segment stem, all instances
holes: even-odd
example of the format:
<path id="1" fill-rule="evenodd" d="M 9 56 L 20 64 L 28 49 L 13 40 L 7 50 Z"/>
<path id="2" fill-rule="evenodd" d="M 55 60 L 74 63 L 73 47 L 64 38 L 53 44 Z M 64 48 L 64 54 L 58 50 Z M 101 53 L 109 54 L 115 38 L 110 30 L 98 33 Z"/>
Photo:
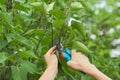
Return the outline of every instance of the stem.
<path id="1" fill-rule="evenodd" d="M 35 27 L 40 28 L 39 24 L 40 25 L 41 25 L 43 16 L 43 14 L 41 14 L 41 15 L 37 21 L 37 26 Z M 33 19 L 26 28 L 24 32 L 23 31 L 22 35 L 26 33 L 30 28 L 30 27 L 32 24 L 33 22 L 34 24 Z M 33 15 L 32 13 L 31 16 Z M 36 21 L 35 20 L 35 22 L 36 22 Z"/>
<path id="2" fill-rule="evenodd" d="M 70 10 L 71 0 L 69 0 L 67 3 L 67 7 L 65 12 L 65 16 L 67 16 L 68 15 Z"/>
<path id="3" fill-rule="evenodd" d="M 37 27 L 39 29 L 41 25 L 43 17 L 44 17 L 44 13 L 43 15 L 42 13 L 38 20 Z M 40 22 L 40 23 L 39 24 L 39 22 Z"/>
<path id="4" fill-rule="evenodd" d="M 52 47 L 54 44 L 54 36 L 53 33 L 54 35 L 53 27 L 51 25 L 52 33 Z"/>
<path id="5" fill-rule="evenodd" d="M 28 72 L 27 75 L 27 80 L 30 80 L 29 76 L 30 77 L 29 73 Z"/>
<path id="6" fill-rule="evenodd" d="M 37 53 L 39 46 L 40 43 L 47 32 L 48 27 L 45 28 L 45 33 L 42 35 L 38 41 L 38 43 L 35 50 L 35 54 L 37 54 Z M 47 24 L 46 26 L 48 26 Z"/>
<path id="7" fill-rule="evenodd" d="M 61 41 L 62 32 L 63 34 L 64 32 L 63 33 L 64 30 L 64 26 L 63 28 L 64 24 L 63 24 L 60 29 L 58 35 L 58 40 Z"/>
<path id="8" fill-rule="evenodd" d="M 30 80 L 30 74 L 31 73 L 27 72 L 27 80 Z M 28 60 L 29 61 L 31 62 L 31 59 L 29 57 Z"/>
<path id="9" fill-rule="evenodd" d="M 6 4 L 6 9 L 8 13 L 12 8 L 12 0 L 8 0 L 8 2 Z"/>
<path id="10" fill-rule="evenodd" d="M 33 21 L 33 19 L 26 28 L 24 32 L 21 34 L 23 35 L 28 31 L 30 26 L 32 25 Z"/>

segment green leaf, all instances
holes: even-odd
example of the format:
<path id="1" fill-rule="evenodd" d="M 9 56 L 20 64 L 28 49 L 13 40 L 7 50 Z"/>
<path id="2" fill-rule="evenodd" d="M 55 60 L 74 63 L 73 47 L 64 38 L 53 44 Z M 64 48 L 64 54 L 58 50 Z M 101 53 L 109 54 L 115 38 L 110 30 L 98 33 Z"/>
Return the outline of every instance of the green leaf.
<path id="1" fill-rule="evenodd" d="M 13 8 L 17 10 L 23 11 L 27 13 L 28 12 L 28 8 L 24 6 L 24 5 L 17 2 L 18 3 L 14 4 Z"/>
<path id="2" fill-rule="evenodd" d="M 4 33 L 4 27 L 1 23 L 0 26 L 0 33 Z"/>
<path id="3" fill-rule="evenodd" d="M 71 9 L 74 10 L 79 10 L 83 8 L 83 5 L 79 2 L 75 2 L 71 3 Z"/>
<path id="4" fill-rule="evenodd" d="M 27 72 L 25 68 L 24 67 L 12 66 L 11 65 L 12 75 L 13 79 L 16 80 L 27 80 Z"/>
<path id="5" fill-rule="evenodd" d="M 22 61 L 20 65 L 25 68 L 25 71 L 26 69 L 28 73 L 29 72 L 33 74 L 33 73 L 37 73 L 37 69 L 36 65 L 28 61 Z"/>
<path id="6" fill-rule="evenodd" d="M 45 2 L 36 2 L 29 4 L 35 8 L 35 9 L 40 11 L 44 13 L 47 13 L 53 9 L 55 3 L 53 2 L 47 5 Z"/>
<path id="7" fill-rule="evenodd" d="M 33 43 L 30 39 L 26 39 L 26 38 L 18 34 L 16 35 L 15 36 L 15 40 L 16 40 L 21 43 L 27 46 L 28 48 L 33 49 L 35 45 Z"/>
<path id="8" fill-rule="evenodd" d="M 14 33 L 15 34 L 11 33 L 10 34 L 6 34 L 7 41 L 9 42 L 14 41 L 25 46 L 26 48 L 33 49 L 35 45 L 34 44 L 32 41 L 32 40 L 26 38 L 18 34 Z M 17 44 L 16 43 L 16 45 L 17 45 Z M 13 47 L 14 47 L 14 46 L 13 45 Z"/>
<path id="9" fill-rule="evenodd" d="M 56 18 L 60 19 L 64 18 L 64 12 L 58 9 L 54 9 L 50 11 L 50 14 L 54 16 Z"/>
<path id="10" fill-rule="evenodd" d="M 71 24 L 72 28 L 74 28 L 81 33 L 81 34 L 84 38 L 86 36 L 86 32 L 85 31 L 84 26 L 82 26 L 80 22 L 72 21 Z"/>
<path id="11" fill-rule="evenodd" d="M 5 3 L 5 0 L 0 0 L 0 3 Z"/>
<path id="12" fill-rule="evenodd" d="M 46 13 L 47 4 L 44 2 L 34 2 L 29 4 L 32 6 L 33 6 L 34 9 L 44 13 Z"/>
<path id="13" fill-rule="evenodd" d="M 3 47 L 4 49 L 7 44 L 7 41 L 5 40 L 0 40 L 0 51 Z"/>
<path id="14" fill-rule="evenodd" d="M 81 52 L 88 53 L 90 53 L 90 50 L 82 43 L 78 41 L 74 41 L 73 45 L 75 49 L 76 49 Z"/>
<path id="15" fill-rule="evenodd" d="M 6 54 L 8 53 L 4 52 L 0 52 L 0 63 L 4 64 L 4 62 L 7 58 Z"/>
<path id="16" fill-rule="evenodd" d="M 20 3 L 25 3 L 25 0 L 13 0 Z"/>
<path id="17" fill-rule="evenodd" d="M 6 6 L 4 5 L 4 1 L 2 2 L 0 2 L 0 8 L 2 11 L 6 11 Z M 0 0 L 1 1 L 3 0 Z"/>
<path id="18" fill-rule="evenodd" d="M 53 8 L 55 3 L 53 2 L 47 6 L 47 12 L 51 11 Z"/>
<path id="19" fill-rule="evenodd" d="M 45 2 L 32 2 L 34 3 L 30 3 L 30 5 L 36 8 L 42 8 L 42 7 L 44 3 Z"/>
<path id="20" fill-rule="evenodd" d="M 12 26 L 13 22 L 12 21 L 12 15 L 11 17 L 12 14 L 11 13 L 1 12 L 0 13 L 0 18 L 4 21 L 8 23 L 5 25 L 9 24 L 9 26 Z"/>
<path id="21" fill-rule="evenodd" d="M 18 54 L 20 57 L 27 58 L 34 58 L 38 59 L 38 58 L 34 53 L 33 51 L 26 51 L 22 52 L 18 52 Z"/>
<path id="22" fill-rule="evenodd" d="M 61 27 L 64 22 L 63 20 L 57 19 L 58 20 L 54 20 L 52 24 L 53 24 L 53 27 L 57 28 Z"/>
<path id="23" fill-rule="evenodd" d="M 43 29 L 32 29 L 28 31 L 24 34 L 27 35 L 31 35 L 32 34 L 41 36 L 39 35 L 41 35 L 45 32 L 44 31 Z"/>
<path id="24" fill-rule="evenodd" d="M 8 43 L 12 41 L 13 41 L 14 37 L 15 39 L 15 34 L 11 33 L 7 34 L 6 35 L 6 36 Z"/>

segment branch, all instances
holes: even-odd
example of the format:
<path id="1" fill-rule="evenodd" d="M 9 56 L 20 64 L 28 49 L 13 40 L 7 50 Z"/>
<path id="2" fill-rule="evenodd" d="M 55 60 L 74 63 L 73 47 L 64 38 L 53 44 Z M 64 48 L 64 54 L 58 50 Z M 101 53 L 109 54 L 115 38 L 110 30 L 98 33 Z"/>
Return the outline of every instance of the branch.
<path id="1" fill-rule="evenodd" d="M 49 25 L 46 25 L 45 28 L 45 32 L 40 38 L 37 45 L 35 50 L 35 54 L 37 54 L 37 53 L 39 46 L 40 43 L 47 32 L 48 27 L 47 26 Z"/>
<path id="2" fill-rule="evenodd" d="M 23 35 L 28 31 L 30 26 L 32 25 L 33 21 L 33 19 L 26 28 L 24 32 L 21 34 Z"/>
<path id="3" fill-rule="evenodd" d="M 51 37 L 52 41 L 51 39 L 52 43 L 52 47 L 54 44 L 53 45 L 54 41 L 54 37 L 53 33 L 54 35 L 53 27 L 51 25 L 52 33 L 52 39 Z"/>
<path id="4" fill-rule="evenodd" d="M 6 4 L 6 9 L 8 13 L 12 8 L 12 0 L 8 0 L 8 2 Z"/>

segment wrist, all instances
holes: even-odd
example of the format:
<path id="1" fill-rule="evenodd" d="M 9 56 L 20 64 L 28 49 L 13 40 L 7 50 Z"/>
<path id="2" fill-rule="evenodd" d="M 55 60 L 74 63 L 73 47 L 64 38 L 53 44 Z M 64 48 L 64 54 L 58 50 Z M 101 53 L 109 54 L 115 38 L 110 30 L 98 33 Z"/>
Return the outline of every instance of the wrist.
<path id="1" fill-rule="evenodd" d="M 96 74 L 98 71 L 98 69 L 94 66 L 96 65 L 90 64 L 85 71 L 87 74 L 92 75 Z"/>
<path id="2" fill-rule="evenodd" d="M 97 68 L 92 64 L 88 64 L 90 65 L 83 66 L 81 70 L 80 68 L 80 70 L 90 75 L 92 75 L 97 72 Z"/>
<path id="3" fill-rule="evenodd" d="M 87 70 L 86 73 L 90 75 L 95 79 L 98 80 L 113 80 L 111 79 L 100 71 L 92 64 L 91 65 Z"/>
<path id="4" fill-rule="evenodd" d="M 57 74 L 58 72 L 58 68 L 55 66 L 49 66 L 48 65 L 47 70 L 51 70 L 51 72 L 53 72 Z"/>

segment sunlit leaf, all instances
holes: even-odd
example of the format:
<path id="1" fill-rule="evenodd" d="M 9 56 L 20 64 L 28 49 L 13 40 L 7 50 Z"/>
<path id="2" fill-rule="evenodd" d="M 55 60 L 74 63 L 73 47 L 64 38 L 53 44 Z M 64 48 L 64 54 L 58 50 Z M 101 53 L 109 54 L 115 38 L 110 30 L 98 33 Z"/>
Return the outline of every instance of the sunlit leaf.
<path id="1" fill-rule="evenodd" d="M 83 5 L 79 2 L 73 2 L 71 5 L 71 9 L 74 10 L 79 10 L 83 8 Z"/>
<path id="2" fill-rule="evenodd" d="M 53 9 L 55 3 L 54 2 L 52 3 L 47 6 L 47 12 L 48 12 Z"/>
<path id="3" fill-rule="evenodd" d="M 35 9 L 41 12 L 46 13 L 47 4 L 44 2 L 34 2 L 29 4 L 35 8 L 33 9 Z"/>

